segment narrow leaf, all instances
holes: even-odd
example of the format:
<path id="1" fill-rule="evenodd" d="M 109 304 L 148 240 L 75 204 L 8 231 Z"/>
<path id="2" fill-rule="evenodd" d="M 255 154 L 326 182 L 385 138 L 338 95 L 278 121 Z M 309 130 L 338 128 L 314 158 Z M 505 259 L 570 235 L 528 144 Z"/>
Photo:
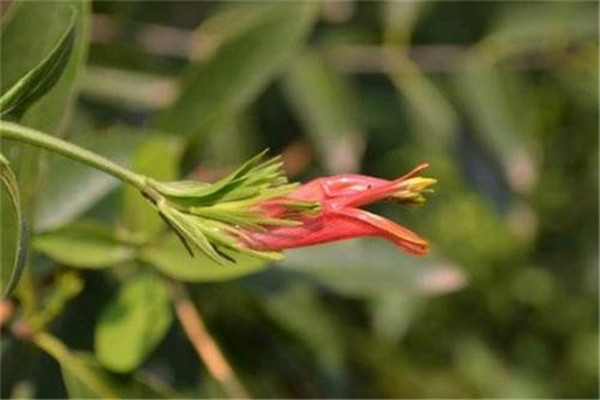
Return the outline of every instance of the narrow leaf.
<path id="1" fill-rule="evenodd" d="M 20 122 L 24 125 L 35 128 L 53 135 L 63 135 L 75 101 L 77 89 L 77 79 L 84 66 L 88 43 L 88 31 L 90 15 L 89 2 L 77 0 L 51 2 L 33 1 L 15 1 L 2 22 L 0 38 L 0 46 L 2 53 L 0 60 L 0 85 L 3 93 L 42 61 L 58 43 L 75 15 L 74 42 L 66 64 L 60 77 L 47 93 L 28 108 Z M 34 223 L 31 219 L 35 214 L 37 199 L 44 192 L 45 170 L 40 167 L 42 151 L 36 148 L 15 143 L 1 143 L 6 155 L 13 163 L 19 182 L 23 214 L 28 217 L 27 223 L 31 230 L 35 229 Z"/>
<path id="2" fill-rule="evenodd" d="M 423 125 L 425 130 L 430 131 L 432 139 L 442 145 L 446 145 L 456 129 L 458 118 L 452 105 L 437 85 L 410 57 L 405 50 L 409 48 L 414 29 L 429 5 L 425 2 L 386 2 L 382 8 L 382 16 L 384 23 L 384 36 L 386 45 L 395 46 L 396 56 L 388 58 L 388 74 L 392 82 L 400 93 L 404 96 L 410 108 L 409 115 L 415 122 Z"/>
<path id="3" fill-rule="evenodd" d="M 64 33 L 56 45 L 45 59 L 44 59 L 33 69 L 29 72 L 0 97 L 0 116 L 5 117 L 11 115 L 19 119 L 28 107 L 50 90 L 59 79 L 69 59 L 73 47 L 75 36 L 75 17 L 76 11 L 73 9 L 71 18 Z"/>
<path id="4" fill-rule="evenodd" d="M 286 75 L 284 82 L 288 99 L 296 110 L 310 137 L 318 151 L 322 162 L 329 172 L 336 173 L 357 171 L 364 148 L 362 129 L 357 117 L 358 113 L 357 98 L 349 82 L 327 64 L 324 58 L 318 52 L 309 52 L 298 60 Z"/>
<path id="5" fill-rule="evenodd" d="M 90 2 L 77 0 L 66 0 L 53 2 L 42 2 L 16 1 L 3 21 L 0 41 L 3 57 L 0 58 L 0 84 L 3 94 L 24 76 L 42 62 L 46 55 L 50 54 L 68 30 L 69 26 L 74 23 L 74 42 L 60 78 L 48 92 L 27 110 L 21 122 L 25 125 L 56 135 L 63 135 L 75 99 L 78 78 L 85 64 L 88 44 L 88 31 L 90 20 Z"/>
<path id="6" fill-rule="evenodd" d="M 191 65 L 184 81 L 184 89 L 174 107 L 160 116 L 158 122 L 158 127 L 165 131 L 185 133 L 191 136 L 205 136 L 225 122 L 238 114 L 253 101 L 285 66 L 305 41 L 315 21 L 317 8 L 316 4 L 300 2 L 281 4 L 263 4 L 255 5 L 264 15 L 257 15 L 244 23 L 244 32 L 237 31 L 236 35 L 223 35 L 230 40 L 224 40 L 205 62 Z M 230 9 L 222 12 L 232 13 Z"/>

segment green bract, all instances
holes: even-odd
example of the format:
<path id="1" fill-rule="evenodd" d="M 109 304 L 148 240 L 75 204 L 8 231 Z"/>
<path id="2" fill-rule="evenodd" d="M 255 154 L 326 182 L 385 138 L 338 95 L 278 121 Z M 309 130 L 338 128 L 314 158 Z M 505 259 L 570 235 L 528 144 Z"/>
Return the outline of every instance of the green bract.
<path id="1" fill-rule="evenodd" d="M 260 251 L 249 248 L 244 244 L 245 230 L 264 231 L 266 226 L 296 226 L 302 223 L 293 217 L 318 212 L 320 205 L 316 202 L 307 202 L 277 203 L 290 210 L 289 219 L 275 218 L 270 217 L 260 208 L 262 203 L 287 195 L 296 188 L 297 184 L 289 183 L 282 169 L 283 164 L 279 156 L 265 160 L 267 149 L 248 161 L 237 170 L 213 184 L 192 181 L 160 182 L 147 178 L 144 194 L 152 203 L 165 221 L 176 233 L 189 252 L 193 255 L 193 248 L 202 251 L 214 261 L 220 263 L 234 260 L 227 254 L 227 250 L 267 260 L 277 260 L 283 257 L 280 251 Z"/>

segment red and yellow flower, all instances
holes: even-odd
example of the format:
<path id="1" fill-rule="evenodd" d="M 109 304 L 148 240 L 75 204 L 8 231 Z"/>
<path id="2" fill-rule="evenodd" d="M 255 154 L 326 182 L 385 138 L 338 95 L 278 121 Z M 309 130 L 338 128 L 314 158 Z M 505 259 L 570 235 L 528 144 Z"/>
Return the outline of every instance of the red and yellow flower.
<path id="1" fill-rule="evenodd" d="M 365 236 L 376 236 L 390 240 L 406 252 L 416 255 L 427 254 L 429 246 L 427 241 L 412 231 L 390 220 L 359 208 L 388 198 L 402 204 L 418 204 L 424 201 L 423 192 L 429 189 L 437 180 L 416 176 L 429 165 L 423 163 L 407 174 L 392 181 L 360 175 L 341 175 L 319 178 L 302 185 L 285 197 L 268 200 L 259 206 L 263 214 L 271 218 L 292 218 L 302 222 L 296 226 L 272 226 L 263 231 L 247 230 L 244 236 L 248 246 L 257 250 L 281 250 Z M 296 202 L 317 202 L 320 206 L 317 213 L 301 214 L 294 216 L 289 208 Z"/>
<path id="2" fill-rule="evenodd" d="M 435 179 L 416 176 L 429 165 L 420 165 L 407 174 L 391 181 L 360 175 L 341 175 L 319 178 L 302 185 L 289 183 L 282 170 L 282 162 L 280 156 L 263 162 L 264 151 L 226 177 L 212 184 L 193 181 L 159 182 L 149 179 L 144 194 L 152 203 L 166 223 L 172 228 L 192 255 L 198 249 L 218 264 L 232 261 L 236 253 L 249 255 L 269 260 L 277 260 L 283 257 L 281 250 L 365 236 L 377 236 L 390 240 L 406 252 L 416 255 L 425 255 L 428 251 L 429 243 L 412 231 L 387 219 L 364 210 L 360 207 L 388 199 L 404 204 L 419 204 L 425 201 L 423 194 L 435 183 Z"/>

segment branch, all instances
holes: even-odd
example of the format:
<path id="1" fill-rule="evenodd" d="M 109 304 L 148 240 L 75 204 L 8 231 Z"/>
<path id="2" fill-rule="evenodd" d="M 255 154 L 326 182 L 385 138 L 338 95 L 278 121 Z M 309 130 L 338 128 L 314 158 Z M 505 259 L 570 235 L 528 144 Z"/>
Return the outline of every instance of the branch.
<path id="1" fill-rule="evenodd" d="M 183 285 L 174 283 L 171 286 L 171 293 L 177 317 L 181 325 L 186 336 L 193 346 L 199 357 L 205 364 L 209 372 L 221 385 L 226 394 L 231 398 L 250 398 L 246 390 L 223 355 L 216 342 L 210 334 L 207 329 L 198 310 L 194 305 Z"/>

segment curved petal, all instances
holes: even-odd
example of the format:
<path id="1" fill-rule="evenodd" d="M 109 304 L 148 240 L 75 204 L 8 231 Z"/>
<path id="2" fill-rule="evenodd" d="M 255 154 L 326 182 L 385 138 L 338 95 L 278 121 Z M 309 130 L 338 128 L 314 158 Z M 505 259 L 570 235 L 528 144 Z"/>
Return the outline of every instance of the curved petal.
<path id="1" fill-rule="evenodd" d="M 369 234 L 363 227 L 363 234 L 373 236 L 383 237 L 391 241 L 400 247 L 406 252 L 417 255 L 424 255 L 428 253 L 429 249 L 429 242 L 412 231 L 387 219 L 360 209 L 345 208 L 337 212 L 369 226 L 371 230 Z"/>
<path id="2" fill-rule="evenodd" d="M 401 226 L 389 220 L 359 209 L 344 209 L 340 210 L 332 210 L 317 218 L 306 218 L 302 226 L 294 227 L 275 227 L 266 232 L 246 232 L 250 240 L 247 244 L 255 249 L 266 250 L 278 250 L 301 247 L 366 236 L 374 236 L 386 238 L 400 247 L 406 252 L 417 255 L 427 254 L 429 245 L 427 241 L 408 229 Z"/>

